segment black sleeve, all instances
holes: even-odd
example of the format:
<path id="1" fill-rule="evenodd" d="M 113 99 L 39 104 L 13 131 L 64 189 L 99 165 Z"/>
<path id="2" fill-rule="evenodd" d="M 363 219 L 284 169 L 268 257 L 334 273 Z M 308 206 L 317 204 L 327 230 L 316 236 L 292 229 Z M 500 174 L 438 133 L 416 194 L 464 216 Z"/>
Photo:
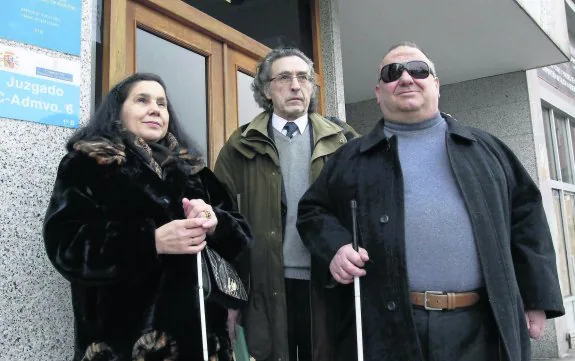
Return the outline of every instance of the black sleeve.
<path id="1" fill-rule="evenodd" d="M 504 143 L 496 139 L 501 150 L 501 161 L 506 170 L 511 201 L 510 243 L 514 269 L 521 296 L 526 310 L 542 310 L 546 312 L 548 318 L 558 317 L 564 314 L 564 307 L 558 279 L 556 263 L 556 256 L 551 235 L 542 202 L 540 191 L 520 162 L 513 153 Z"/>
<path id="2" fill-rule="evenodd" d="M 351 232 L 344 226 L 338 217 L 337 205 L 334 201 L 337 197 L 338 192 L 337 183 L 332 180 L 337 178 L 337 172 L 343 169 L 337 166 L 342 152 L 338 151 L 328 160 L 319 176 L 299 201 L 297 227 L 302 240 L 312 255 L 321 265 L 322 273 L 325 277 L 320 277 L 324 284 L 329 285 L 331 281 L 329 274 L 329 264 L 339 249 L 343 246 L 352 242 Z"/>
<path id="3" fill-rule="evenodd" d="M 83 159 L 77 155 L 69 154 L 61 161 L 51 197 L 44 221 L 43 236 L 48 257 L 57 270 L 70 281 L 88 285 L 112 284 L 127 281 L 136 282 L 151 269 L 159 265 L 155 245 L 155 233 L 156 225 L 152 219 L 136 219 L 119 222 L 108 219 L 104 213 L 96 194 L 92 193 L 90 179 L 94 179 L 89 173 L 91 159 Z"/>

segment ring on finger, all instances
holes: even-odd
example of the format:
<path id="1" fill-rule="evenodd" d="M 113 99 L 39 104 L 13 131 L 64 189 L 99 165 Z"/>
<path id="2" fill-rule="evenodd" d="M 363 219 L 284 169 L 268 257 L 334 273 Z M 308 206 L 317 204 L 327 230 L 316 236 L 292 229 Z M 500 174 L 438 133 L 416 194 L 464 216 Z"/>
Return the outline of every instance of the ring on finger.
<path id="1" fill-rule="evenodd" d="M 201 212 L 203 213 L 205 218 L 208 219 L 210 219 L 212 215 L 210 211 L 209 210 L 205 210 Z"/>

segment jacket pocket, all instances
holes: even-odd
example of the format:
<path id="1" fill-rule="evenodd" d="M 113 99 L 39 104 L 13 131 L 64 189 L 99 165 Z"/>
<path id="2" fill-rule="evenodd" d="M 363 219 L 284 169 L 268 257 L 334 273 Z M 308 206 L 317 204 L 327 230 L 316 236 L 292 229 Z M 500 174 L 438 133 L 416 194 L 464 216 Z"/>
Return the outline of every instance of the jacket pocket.
<path id="1" fill-rule="evenodd" d="M 272 342 L 268 314 L 268 310 L 265 298 L 262 292 L 253 292 L 251 299 L 249 301 L 245 323 L 248 349 L 251 356 L 258 360 L 262 360 L 268 358 L 272 350 Z"/>

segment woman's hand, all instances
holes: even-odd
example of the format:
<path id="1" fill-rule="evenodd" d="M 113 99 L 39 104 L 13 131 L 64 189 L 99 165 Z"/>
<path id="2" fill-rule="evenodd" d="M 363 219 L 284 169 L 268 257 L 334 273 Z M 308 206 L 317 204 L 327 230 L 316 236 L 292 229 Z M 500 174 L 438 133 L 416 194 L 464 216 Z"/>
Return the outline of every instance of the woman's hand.
<path id="1" fill-rule="evenodd" d="M 212 235 L 215 231 L 216 227 L 218 223 L 218 220 L 212 207 L 200 199 L 195 199 L 189 200 L 185 197 L 182 201 L 184 212 L 187 219 L 197 219 L 202 221 L 201 227 L 206 231 L 208 235 Z"/>
<path id="2" fill-rule="evenodd" d="M 155 236 L 156 249 L 158 254 L 195 254 L 203 250 L 206 244 L 206 230 L 201 226 L 206 222 L 202 219 L 198 218 L 191 218 L 193 219 L 175 220 L 170 222 L 156 229 Z"/>

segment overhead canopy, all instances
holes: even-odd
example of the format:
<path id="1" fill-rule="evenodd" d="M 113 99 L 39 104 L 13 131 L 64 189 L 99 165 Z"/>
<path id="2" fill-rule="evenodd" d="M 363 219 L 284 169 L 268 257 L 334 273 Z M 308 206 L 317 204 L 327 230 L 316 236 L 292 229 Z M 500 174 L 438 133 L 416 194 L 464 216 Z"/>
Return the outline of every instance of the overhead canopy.
<path id="1" fill-rule="evenodd" d="M 345 95 L 347 103 L 374 98 L 373 88 L 377 80 L 377 68 L 382 56 L 391 45 L 403 41 L 416 42 L 435 64 L 442 85 L 550 65 L 567 61 L 568 57 L 525 11 L 518 3 L 512 0 L 488 0 L 474 1 L 436 0 L 432 1 L 410 0 L 395 1 L 389 0 L 364 0 L 358 1 L 338 0 Z"/>

